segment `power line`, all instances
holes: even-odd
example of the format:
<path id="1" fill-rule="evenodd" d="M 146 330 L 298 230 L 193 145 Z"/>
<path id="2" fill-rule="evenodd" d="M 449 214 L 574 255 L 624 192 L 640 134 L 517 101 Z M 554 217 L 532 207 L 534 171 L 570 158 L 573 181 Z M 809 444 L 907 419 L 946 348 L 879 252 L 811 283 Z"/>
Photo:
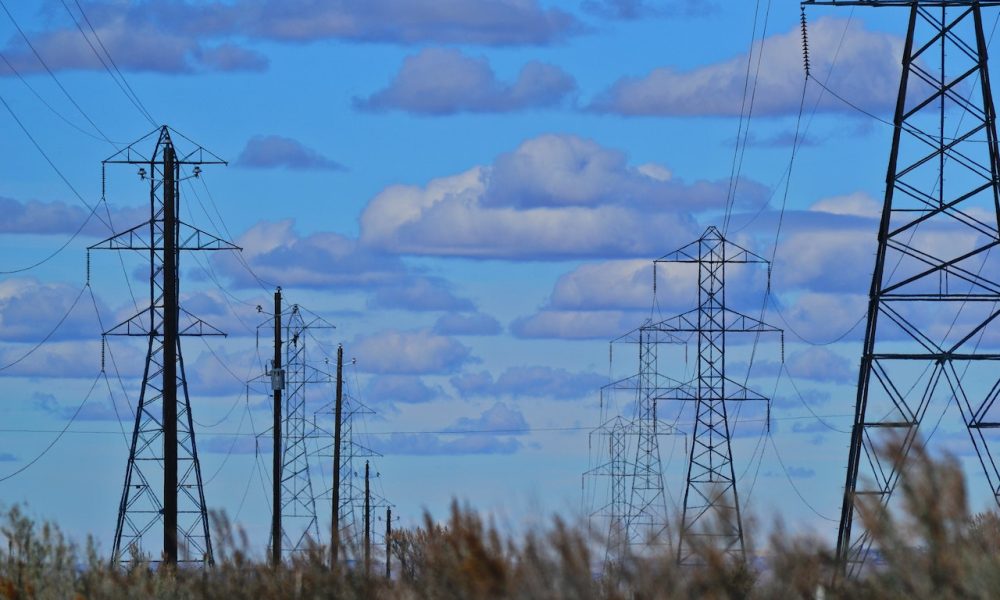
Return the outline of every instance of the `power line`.
<path id="1" fill-rule="evenodd" d="M 410 435 L 461 435 L 482 434 L 515 435 L 541 433 L 587 431 L 594 427 L 576 426 L 555 426 L 553 427 L 503 428 L 489 429 L 451 429 L 421 430 L 369 431 L 365 435 L 374 436 L 386 436 L 403 434 Z M 844 418 L 853 417 L 853 414 L 841 413 L 840 414 L 806 415 L 783 417 L 771 417 L 770 421 L 791 421 L 814 420 L 818 417 L 825 418 Z M 40 428 L 0 428 L 0 433 L 46 433 L 52 430 Z M 255 431 L 250 433 L 230 432 L 213 432 L 214 436 L 225 436 L 258 437 L 265 434 L 269 428 L 258 433 Z M 89 435 L 99 435 L 118 434 L 119 432 L 108 430 L 72 430 L 67 433 Z M 740 423 L 766 422 L 768 418 L 741 418 Z M 692 426 L 694 422 L 687 422 L 680 425 L 687 427 Z"/>
<path id="2" fill-rule="evenodd" d="M 45 456 L 62 438 L 69 428 L 75 421 L 77 417 L 86 404 L 101 378 L 101 374 L 98 374 L 91 385 L 89 391 L 61 430 L 54 431 L 57 435 L 42 451 L 26 464 L 12 472 L 0 478 L 0 483 L 4 482 L 22 473 L 30 468 Z"/>
<path id="3" fill-rule="evenodd" d="M 4 371 L 20 363 L 29 357 L 51 339 L 63 324 L 73 311 L 84 294 L 90 287 L 89 281 L 80 291 L 70 306 L 50 331 L 40 341 L 35 344 L 26 352 L 14 360 L 4 365 L 0 366 L 0 371 Z"/>
<path id="4" fill-rule="evenodd" d="M 131 87 L 105 46 L 86 13 L 78 0 L 73 0 L 98 43 L 110 62 L 121 81 L 113 73 L 104 59 L 94 46 L 65 0 L 60 0 L 62 4 L 92 51 L 112 79 L 137 110 L 154 126 L 158 125 L 142 103 L 138 96 Z"/>
<path id="5" fill-rule="evenodd" d="M 115 147 L 115 144 L 96 124 L 77 102 L 59 80 L 31 42 L 29 38 L 8 9 L 4 0 L 0 0 L 0 7 L 6 14 L 36 58 L 69 101 L 101 136 L 106 142 Z"/>

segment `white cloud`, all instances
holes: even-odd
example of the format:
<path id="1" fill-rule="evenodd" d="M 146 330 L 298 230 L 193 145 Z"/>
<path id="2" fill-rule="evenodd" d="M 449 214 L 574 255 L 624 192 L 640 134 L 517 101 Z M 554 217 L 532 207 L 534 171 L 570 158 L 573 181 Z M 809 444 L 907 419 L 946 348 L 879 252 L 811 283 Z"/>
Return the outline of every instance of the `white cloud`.
<path id="1" fill-rule="evenodd" d="M 747 57 L 742 55 L 725 61 L 686 71 L 665 67 L 655 69 L 643 77 L 622 78 L 594 100 L 590 109 L 626 115 L 652 115 L 675 116 L 710 115 L 735 116 L 740 114 L 746 75 Z M 809 25 L 809 42 L 812 73 L 825 80 L 836 60 L 836 67 L 827 85 L 855 104 L 874 111 L 887 110 L 894 106 L 897 94 L 903 41 L 898 36 L 866 30 L 858 21 L 824 17 Z M 787 32 L 770 36 L 765 40 L 753 113 L 763 116 L 793 114 L 799 108 L 804 78 L 801 31 L 796 27 Z M 826 93 L 818 106 L 822 110 L 853 110 Z M 816 86 L 810 86 L 812 96 L 807 100 L 811 106 L 818 92 Z M 754 64 L 761 49 L 759 41 L 754 48 Z"/>
<path id="2" fill-rule="evenodd" d="M 729 183 L 700 181 L 690 184 L 665 175 L 665 169 L 644 165 L 642 169 L 630 166 L 624 153 L 603 147 L 595 142 L 568 135 L 543 135 L 525 142 L 513 152 L 499 156 L 492 166 L 476 167 L 460 174 L 433 180 L 425 186 L 391 186 L 376 196 L 361 215 L 361 242 L 369 247 L 406 254 L 517 259 L 558 259 L 593 256 L 655 256 L 662 252 L 665 239 L 695 239 L 695 213 L 723 208 Z M 763 186 L 745 181 L 743 186 L 752 202 L 764 194 Z"/>
<path id="3" fill-rule="evenodd" d="M 438 335 L 428 330 L 401 331 L 397 330 L 387 330 L 375 334 L 360 336 L 347 345 L 358 359 L 357 368 L 362 372 L 396 374 L 423 374 L 456 372 L 462 365 L 473 360 L 470 348 L 449 337 Z"/>
<path id="4" fill-rule="evenodd" d="M 462 112 L 505 112 L 558 105 L 576 88 L 575 79 L 557 67 L 535 61 L 527 63 L 521 70 L 515 82 L 509 83 L 499 81 L 486 59 L 470 57 L 454 49 L 429 48 L 405 59 L 401 68 L 387 87 L 366 98 L 355 98 L 355 108 L 372 111 L 400 110 L 418 114 L 444 115 Z"/>

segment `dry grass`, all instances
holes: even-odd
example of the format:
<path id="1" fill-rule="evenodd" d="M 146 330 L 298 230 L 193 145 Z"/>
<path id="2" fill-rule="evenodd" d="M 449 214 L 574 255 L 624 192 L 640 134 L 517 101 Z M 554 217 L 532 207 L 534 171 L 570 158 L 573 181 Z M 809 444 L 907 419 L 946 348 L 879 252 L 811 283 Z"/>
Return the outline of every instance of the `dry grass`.
<path id="1" fill-rule="evenodd" d="M 67 541 L 54 524 L 35 524 L 17 508 L 11 509 L 0 531 L 8 542 L 6 551 L 0 551 L 0 598 L 297 598 L 476 599 L 507 598 L 572 599 L 744 598 L 994 598 L 1000 588 L 1000 518 L 996 514 L 970 515 L 960 470 L 954 460 L 935 461 L 919 448 L 910 453 L 913 475 L 900 485 L 903 510 L 890 514 L 876 506 L 865 506 L 862 515 L 883 552 L 885 566 L 869 570 L 860 580 L 832 583 L 832 549 L 817 540 L 786 535 L 778 526 L 762 550 L 769 568 L 759 571 L 703 548 L 699 550 L 705 568 L 676 568 L 672 549 L 630 557 L 596 577 L 604 550 L 586 535 L 586 529 L 556 519 L 548 528 L 514 539 L 499 532 L 471 510 L 454 506 L 446 524 L 437 524 L 426 518 L 423 527 L 394 533 L 393 581 L 386 581 L 381 561 L 368 576 L 359 569 L 330 570 L 320 547 L 275 570 L 252 556 L 245 536 L 220 515 L 213 515 L 218 565 L 211 569 L 151 569 L 141 564 L 127 570 L 111 568 L 89 540 L 83 549 Z"/>

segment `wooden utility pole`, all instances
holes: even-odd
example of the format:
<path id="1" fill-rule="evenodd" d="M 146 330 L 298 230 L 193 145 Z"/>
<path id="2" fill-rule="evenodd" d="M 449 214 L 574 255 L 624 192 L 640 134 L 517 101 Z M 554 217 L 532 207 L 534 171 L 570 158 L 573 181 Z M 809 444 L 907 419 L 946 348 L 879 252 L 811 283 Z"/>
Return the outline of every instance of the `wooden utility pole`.
<path id="1" fill-rule="evenodd" d="M 370 466 L 369 461 L 366 461 L 365 470 L 365 491 L 364 514 L 364 548 L 365 574 L 370 576 L 371 568 L 371 532 L 370 527 L 371 523 L 370 488 Z"/>
<path id="2" fill-rule="evenodd" d="M 386 550 L 386 578 L 391 580 L 391 556 L 392 522 L 392 514 L 391 507 L 387 507 L 386 512 L 386 532 L 385 536 Z"/>
<path id="3" fill-rule="evenodd" d="M 173 146 L 169 143 L 163 150 L 163 368 L 162 398 L 164 476 L 163 489 L 163 558 L 167 563 L 176 564 L 178 556 L 178 415 L 177 381 L 179 315 L 178 234 L 179 223 L 177 214 L 176 181 L 176 158 Z"/>
<path id="4" fill-rule="evenodd" d="M 341 460 L 341 434 L 343 395 L 343 346 L 338 344 L 337 361 L 334 436 L 333 445 L 333 473 L 332 506 L 331 545 L 331 569 L 335 569 L 339 558 L 340 527 L 339 523 Z"/>
<path id="5" fill-rule="evenodd" d="M 279 286 L 274 293 L 274 355 L 272 364 L 271 379 L 273 395 L 273 468 L 272 529 L 271 533 L 272 543 L 271 552 L 272 564 L 276 567 L 281 563 L 281 544 L 282 538 L 281 515 L 281 477 L 282 463 L 281 440 L 282 411 L 281 406 L 282 400 L 283 376 L 281 354 L 282 343 L 281 326 L 281 290 Z"/>

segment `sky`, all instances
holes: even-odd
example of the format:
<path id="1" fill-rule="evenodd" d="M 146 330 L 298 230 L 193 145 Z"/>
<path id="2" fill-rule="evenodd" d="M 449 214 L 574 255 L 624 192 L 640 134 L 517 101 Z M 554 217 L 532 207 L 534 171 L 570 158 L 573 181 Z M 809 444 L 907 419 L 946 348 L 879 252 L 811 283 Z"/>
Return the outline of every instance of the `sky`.
<path id="1" fill-rule="evenodd" d="M 728 367 L 772 401 L 769 438 L 759 409 L 749 408 L 735 428 L 734 455 L 745 511 L 766 524 L 780 514 L 790 529 L 833 539 L 840 506 L 863 328 L 891 131 L 884 123 L 895 104 L 906 15 L 892 9 L 810 8 L 808 18 L 810 71 L 850 104 L 805 81 L 797 1 L 727 3 L 698 0 L 188 0 L 45 0 L 35 3 L 6 2 L 0 17 L 0 273 L 0 503 L 26 503 L 32 516 L 55 520 L 77 540 L 90 533 L 107 550 L 111 541 L 128 451 L 129 411 L 136 401 L 145 350 L 120 338 L 109 341 L 101 377 L 101 332 L 141 307 L 149 268 L 139 257 L 86 250 L 111 234 L 91 208 L 122 230 L 147 218 L 148 189 L 130 166 L 101 167 L 101 161 L 163 123 L 228 161 L 181 185 L 182 219 L 241 246 L 242 258 L 224 252 L 182 256 L 182 305 L 229 336 L 183 340 L 208 505 L 237 519 L 263 549 L 268 529 L 269 403 L 259 380 L 271 351 L 265 313 L 277 284 L 287 299 L 337 327 L 317 330 L 306 351 L 320 364 L 344 344 L 350 393 L 372 409 L 354 433 L 377 452 L 377 488 L 403 526 L 420 522 L 424 510 L 441 517 L 454 497 L 515 526 L 555 514 L 578 518 L 589 511 L 590 430 L 601 421 L 601 386 L 636 372 L 634 347 L 608 342 L 651 317 L 692 309 L 696 279 L 688 266 L 660 266 L 654 302 L 652 261 L 724 223 L 731 202 L 727 237 L 773 260 L 770 300 L 763 319 L 785 330 L 784 338 L 732 339 Z M 767 271 L 734 268 L 728 281 L 730 304 L 752 315 L 761 312 Z M 951 413 L 937 437 L 967 464 L 971 489 L 985 482 Z M 664 441 L 665 480 L 672 503 L 683 488 L 684 441 Z M 675 348 L 660 367 L 677 380 L 690 375 L 694 356 Z M 317 384 L 310 408 L 330 400 L 330 386 Z M 618 391 L 608 405 L 626 410 L 631 396 Z M 692 416 L 678 413 L 681 431 Z"/>

